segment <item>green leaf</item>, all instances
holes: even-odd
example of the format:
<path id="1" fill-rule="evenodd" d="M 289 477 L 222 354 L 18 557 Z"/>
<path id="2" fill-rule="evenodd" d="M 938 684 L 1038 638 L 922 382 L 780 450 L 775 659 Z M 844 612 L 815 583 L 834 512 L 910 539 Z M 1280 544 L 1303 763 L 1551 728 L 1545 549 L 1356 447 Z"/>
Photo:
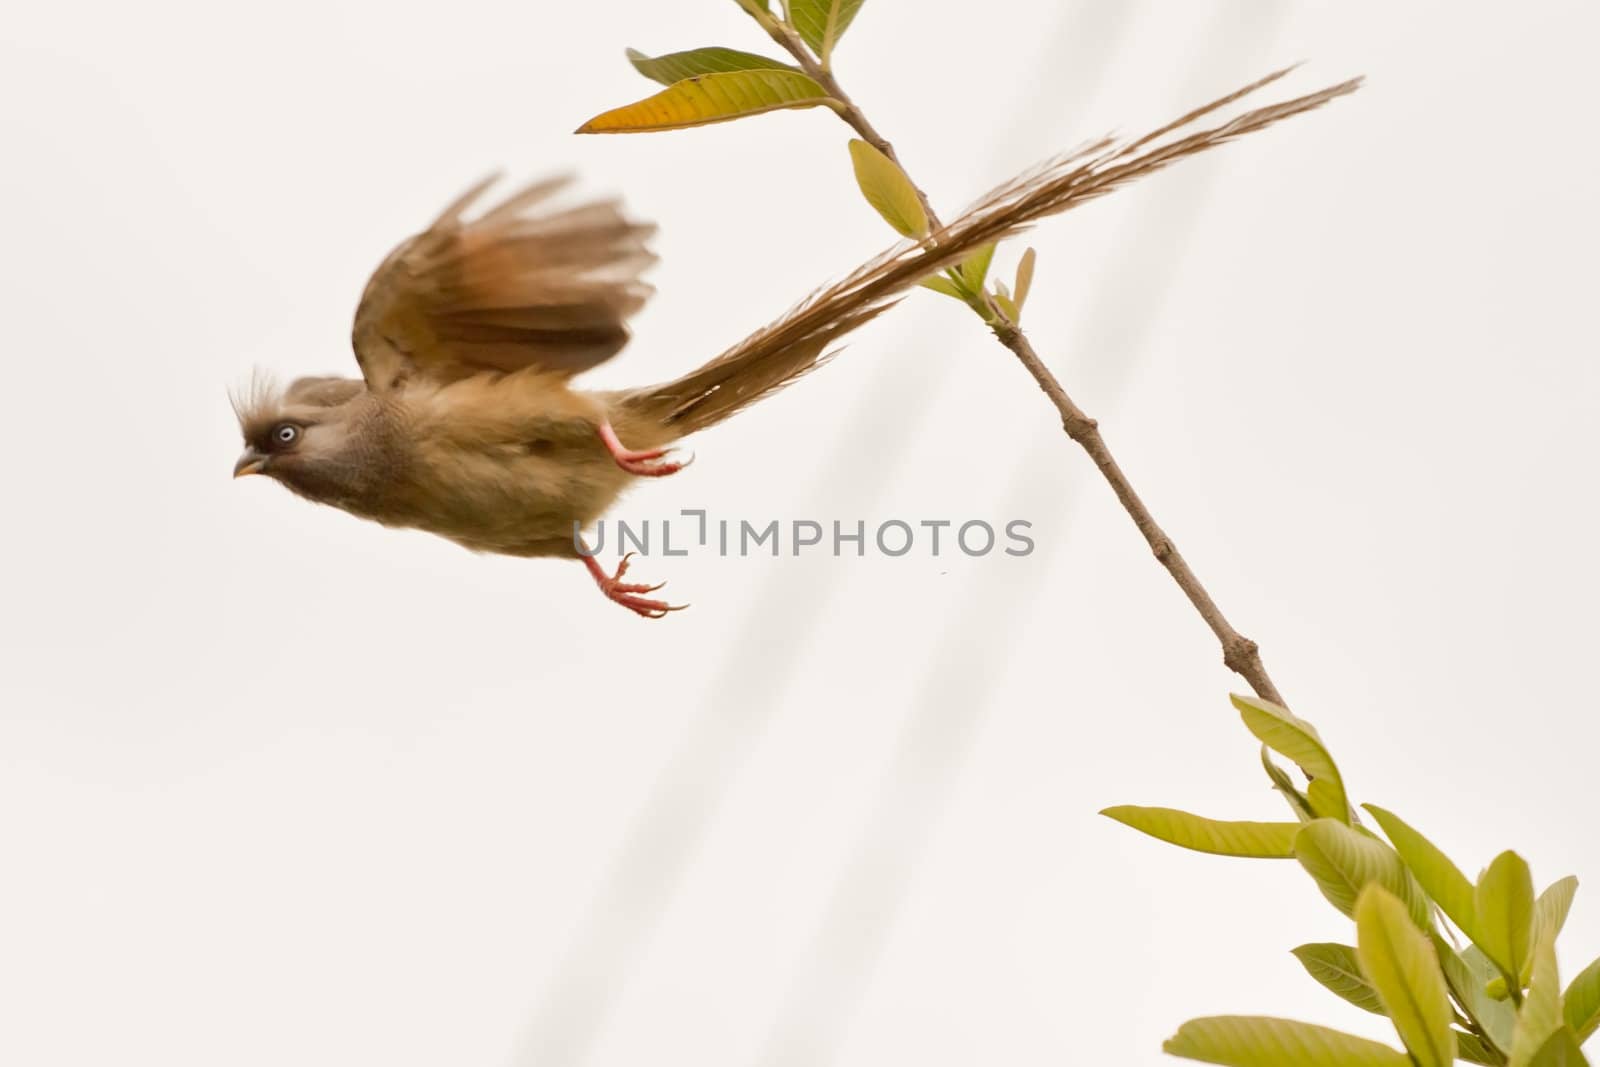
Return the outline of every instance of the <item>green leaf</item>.
<path id="1" fill-rule="evenodd" d="M 768 0 L 734 0 L 742 8 L 753 15 L 758 12 L 770 14 L 770 9 Z"/>
<path id="2" fill-rule="evenodd" d="M 919 282 L 921 286 L 964 302 L 968 299 L 966 294 L 954 283 L 942 275 L 934 275 Z"/>
<path id="3" fill-rule="evenodd" d="M 1453 1015 L 1445 980 L 1431 945 L 1412 920 L 1403 902 L 1380 886 L 1371 883 L 1360 893 L 1355 910 L 1359 965 L 1387 1011 L 1400 1038 L 1419 1067 L 1447 1067 L 1455 1061 L 1456 1048 L 1451 1026 Z"/>
<path id="4" fill-rule="evenodd" d="M 1549 886 L 1538 898 L 1535 905 L 1535 936 L 1545 932 L 1553 942 L 1559 937 L 1573 902 L 1579 883 L 1575 876 L 1567 876 Z"/>
<path id="5" fill-rule="evenodd" d="M 893 160 L 864 140 L 852 139 L 849 145 L 856 180 L 865 198 L 896 231 L 906 237 L 919 238 L 926 236 L 929 230 L 928 218 L 911 180 Z"/>
<path id="6" fill-rule="evenodd" d="M 1402 859 L 1411 870 L 1423 888 L 1453 922 L 1470 938 L 1475 924 L 1474 886 L 1444 853 L 1396 815 L 1372 804 L 1364 804 L 1364 808 L 1372 815 Z"/>
<path id="7" fill-rule="evenodd" d="M 811 107 L 828 103 L 830 99 L 823 87 L 802 72 L 784 70 L 749 70 L 726 73 L 700 75 L 674 84 L 651 97 L 595 116 L 578 129 L 577 133 L 636 133 L 689 128 L 782 109 Z"/>
<path id="8" fill-rule="evenodd" d="M 1533 949 L 1532 979 L 1518 1011 L 1509 1059 L 1509 1067 L 1530 1067 L 1551 1037 L 1564 1026 L 1561 992 L 1553 941 L 1549 936 L 1541 936 Z"/>
<path id="9" fill-rule="evenodd" d="M 1481 1038 L 1474 1034 L 1459 1030 L 1455 1030 L 1458 1058 L 1467 1062 L 1493 1067 L 1504 1063 L 1504 1056 L 1493 1049 Z"/>
<path id="10" fill-rule="evenodd" d="M 790 0 L 788 7 L 791 25 L 825 64 L 829 62 L 833 49 L 856 16 L 865 0 Z"/>
<path id="11" fill-rule="evenodd" d="M 1519 978 L 1528 959 L 1533 937 L 1534 898 L 1531 874 L 1525 861 L 1514 852 L 1506 851 L 1495 858 L 1481 876 L 1475 889 L 1474 902 L 1477 930 L 1467 932 L 1471 938 L 1510 980 Z"/>
<path id="12" fill-rule="evenodd" d="M 1232 702 L 1239 711 L 1248 729 L 1266 746 L 1296 763 L 1313 782 L 1308 796 L 1318 816 L 1349 822 L 1348 802 L 1340 773 L 1314 728 L 1277 704 L 1251 696 L 1232 695 Z"/>
<path id="13" fill-rule="evenodd" d="M 957 269 L 965 282 L 973 292 L 981 292 L 985 286 L 989 270 L 997 245 L 992 242 L 977 249 L 958 265 Z"/>
<path id="14" fill-rule="evenodd" d="M 1293 843 L 1299 824 L 1237 821 L 1218 821 L 1167 808 L 1124 805 L 1104 809 L 1101 814 L 1163 841 L 1196 851 L 1219 855 L 1256 858 L 1294 858 Z"/>
<path id="15" fill-rule="evenodd" d="M 1580 1042 L 1587 1040 L 1600 1026 L 1600 959 L 1596 959 L 1575 977 L 1564 994 L 1564 1015 L 1566 1023 L 1575 1033 Z"/>
<path id="16" fill-rule="evenodd" d="M 1318 818 L 1299 827 L 1293 842 L 1294 855 L 1316 882 L 1326 899 L 1346 915 L 1353 916 L 1359 894 L 1370 882 L 1380 885 L 1404 902 L 1412 919 L 1421 930 L 1429 926 L 1426 897 L 1394 851 L 1377 839 L 1366 836 L 1333 818 Z"/>
<path id="17" fill-rule="evenodd" d="M 1339 818 L 1348 824 L 1350 820 L 1347 800 L 1340 786 L 1326 778 L 1313 778 L 1307 784 L 1306 795 L 1313 810 L 1321 817 Z M 1340 815 L 1342 805 L 1344 814 Z"/>
<path id="18" fill-rule="evenodd" d="M 1018 314 L 1014 317 L 1020 321 L 1020 313 L 1024 308 L 1032 285 L 1036 261 L 1036 254 L 1034 248 L 1028 247 L 1019 261 L 1014 284 L 1014 299 Z"/>
<path id="19" fill-rule="evenodd" d="M 1494 964 L 1475 946 L 1470 946 L 1459 954 L 1436 933 L 1432 941 L 1448 983 L 1468 1016 L 1484 1031 L 1497 1050 L 1503 1053 L 1511 1047 L 1515 1016 L 1512 1006 L 1503 997 L 1496 999 L 1490 995 L 1487 987 L 1492 978 L 1504 982 Z"/>
<path id="20" fill-rule="evenodd" d="M 1312 943 L 1299 946 L 1292 951 L 1312 978 L 1340 997 L 1366 1011 L 1381 1015 L 1387 1014 L 1378 995 L 1361 971 L 1355 948 L 1337 943 Z"/>
<path id="21" fill-rule="evenodd" d="M 1259 1016 L 1219 1016 L 1191 1020 L 1183 1024 L 1175 1035 L 1163 1044 L 1163 1050 L 1171 1055 L 1233 1067 L 1412 1067 L 1411 1057 L 1380 1043 L 1312 1024 Z"/>
<path id="22" fill-rule="evenodd" d="M 648 78 L 668 86 L 699 75 L 750 70 L 784 70 L 798 72 L 798 68 L 769 57 L 722 47 L 707 47 L 651 57 L 631 48 L 626 51 L 627 57 L 636 70 Z"/>
<path id="23" fill-rule="evenodd" d="M 1311 808 L 1309 801 L 1295 785 L 1287 773 L 1270 758 L 1270 750 L 1263 744 L 1260 751 L 1263 767 L 1276 790 L 1282 794 L 1300 820 L 1304 822 L 1316 818 L 1316 814 Z"/>
<path id="24" fill-rule="evenodd" d="M 1587 1067 L 1588 1061 L 1582 1053 L 1579 1042 L 1570 1030 L 1563 1027 L 1555 1032 L 1540 1048 L 1529 1062 L 1528 1067 Z"/>
<path id="25" fill-rule="evenodd" d="M 1578 879 L 1574 876 L 1568 876 L 1550 885 L 1535 901 L 1533 936 L 1536 942 L 1540 936 L 1548 936 L 1554 944 L 1563 928 L 1578 886 Z M 1531 979 L 1532 958 L 1524 962 L 1519 978 L 1525 987 Z"/>

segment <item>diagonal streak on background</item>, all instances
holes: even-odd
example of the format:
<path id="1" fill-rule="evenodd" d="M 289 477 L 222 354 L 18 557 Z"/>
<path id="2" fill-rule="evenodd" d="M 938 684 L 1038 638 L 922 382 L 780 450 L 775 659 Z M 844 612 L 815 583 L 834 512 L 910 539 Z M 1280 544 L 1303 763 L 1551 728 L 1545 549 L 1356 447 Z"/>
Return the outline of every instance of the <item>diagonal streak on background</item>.
<path id="1" fill-rule="evenodd" d="M 1040 592 L 1036 567 L 974 575 L 928 663 L 878 802 L 838 882 L 809 956 L 801 965 L 757 1062 L 768 1067 L 818 1067 L 835 1059 L 854 1007 L 861 1001 L 924 849 L 987 707 L 984 695 L 1015 643 L 1011 636 Z M 1091 352 L 1102 371 L 1100 388 L 1092 388 L 1098 408 L 1123 390 L 1175 280 L 1182 250 L 1202 216 L 1213 179 L 1203 176 L 1166 195 L 1146 199 L 1116 259 L 1100 274 L 1072 337 L 1063 345 L 1047 344 L 1046 351 Z M 1285 9 L 1237 0 L 1221 9 L 1216 20 L 1234 31 L 1205 35 L 1227 46 L 1197 57 L 1177 90 L 1182 101 L 1204 94 L 1218 80 L 1246 68 L 1276 36 Z M 1038 482 L 1060 467 L 1064 453 L 1077 460 L 1076 450 L 1055 428 L 1038 436 L 1005 493 L 1008 504 L 998 514 L 1039 514 L 1042 528 L 1064 531 L 1076 493 L 1064 491 L 1044 498 L 1047 511 L 1041 514 Z M 1060 550 L 1061 537 L 1042 545 L 1046 553 Z"/>
<path id="2" fill-rule="evenodd" d="M 754 658 L 745 644 L 731 646 L 706 687 L 702 713 L 685 734 L 651 790 L 639 817 L 623 840 L 614 865 L 521 1036 L 511 1061 L 514 1067 L 565 1067 L 583 1062 L 600 1033 L 630 962 L 658 923 L 730 781 L 767 724 L 786 683 L 800 663 L 806 636 L 824 620 L 838 579 L 817 582 L 781 567 L 770 573 L 736 632 L 763 635 L 767 654 Z M 820 467 L 815 483 L 854 492 L 859 500 L 875 497 L 910 460 L 916 425 L 925 420 L 946 370 L 936 365 L 910 377 L 891 361 L 880 359 L 854 410 L 837 424 L 843 429 Z M 1110 50 L 1096 52 L 1096 25 L 1069 36 L 1064 18 L 1055 34 L 1062 47 L 1046 51 L 1082 82 L 1084 71 L 1102 71 Z M 896 395 L 898 420 L 890 433 L 876 416 L 881 396 Z M 1091 86 L 1080 84 L 1071 99 L 1086 100 Z M 765 604 L 790 605 L 776 620 Z M 860 455 L 876 456 L 871 466 L 855 462 Z M 1113 9 L 1090 2 L 1090 13 Z"/>
<path id="3" fill-rule="evenodd" d="M 705 691 L 704 708 L 660 774 L 591 907 L 525 1027 L 510 1062 L 518 1067 L 566 1067 L 584 1062 L 609 1017 L 623 980 L 681 881 L 725 790 L 767 723 L 812 631 L 824 620 L 839 579 L 820 582 L 779 567 L 753 598 L 740 632 L 762 635 L 762 657 L 741 645 L 732 646 Z M 972 648 L 1002 648 L 1003 626 L 976 644 L 958 623 L 940 642 L 946 666 L 927 675 L 893 770 L 862 844 L 840 882 L 817 942 L 762 1055 L 763 1063 L 820 1063 L 835 1048 L 850 1003 L 858 994 L 888 930 L 887 918 L 868 929 L 849 925 L 862 900 L 871 899 L 881 915 L 903 892 L 907 876 L 982 705 Z M 865 501 L 877 496 L 911 458 L 912 444 L 946 372 L 937 363 L 908 378 L 896 364 L 878 360 L 874 377 L 821 468 L 817 483 L 846 489 Z M 1105 321 L 1082 326 L 1079 351 L 1095 349 L 1130 301 L 1147 313 L 1169 281 L 1179 234 L 1194 222 L 1201 197 L 1197 187 L 1187 202 L 1152 214 L 1115 265 L 1096 275 Z M 1046 55 L 1072 74 L 1071 101 L 1088 101 L 1140 6 L 1088 3 L 1070 20 L 1064 11 Z M 1228 55 L 1212 55 L 1188 77 L 1209 91 L 1212 61 L 1229 62 L 1227 73 L 1237 73 L 1240 48 L 1262 43 L 1264 18 L 1240 16 L 1260 9 L 1239 0 L 1222 19 L 1234 32 L 1207 37 L 1229 42 Z M 1021 619 L 1032 592 L 1010 581 L 974 586 L 964 609 L 1007 606 L 980 617 Z M 1015 500 L 1045 471 L 1062 462 L 1063 439 L 1053 431 L 1036 445 L 1008 495 Z M 878 397 L 894 392 L 900 417 L 891 434 L 875 417 Z M 1031 108 L 1020 108 L 1001 144 L 1027 127 L 1045 102 L 1030 92 Z M 1126 333 L 1111 347 L 1124 358 L 1137 346 Z M 1033 572 L 1043 569 L 1060 539 L 1044 546 Z M 778 625 L 765 604 L 789 604 Z M 908 791 L 924 799 L 909 809 L 900 796 Z M 876 456 L 870 467 L 855 462 L 863 453 Z M 1115 361 L 1121 380 L 1128 368 L 1126 358 Z M 1051 502 L 1065 515 L 1067 501 L 1060 496 Z M 881 848 L 886 831 L 897 843 Z"/>

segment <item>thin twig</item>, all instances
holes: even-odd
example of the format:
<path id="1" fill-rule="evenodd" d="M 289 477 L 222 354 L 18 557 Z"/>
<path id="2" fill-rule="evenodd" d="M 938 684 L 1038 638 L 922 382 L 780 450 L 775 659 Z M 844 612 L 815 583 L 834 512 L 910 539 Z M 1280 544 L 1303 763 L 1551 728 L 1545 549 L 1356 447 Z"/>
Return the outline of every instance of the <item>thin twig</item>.
<path id="1" fill-rule="evenodd" d="M 1150 547 L 1221 643 L 1224 663 L 1248 682 L 1257 695 L 1282 706 L 1285 702 L 1266 671 L 1256 642 L 1235 630 L 1172 541 L 1155 520 L 1110 451 L 1094 419 L 1086 415 L 1070 397 L 1038 355 L 1021 328 L 1003 317 L 992 326 L 999 341 L 1014 353 L 1058 411 L 1065 433 L 1087 452 Z"/>
<path id="2" fill-rule="evenodd" d="M 775 41 L 795 58 L 803 70 L 828 93 L 833 102 L 832 109 L 866 141 L 905 170 L 893 146 L 870 122 L 841 86 L 831 71 L 814 58 L 805 43 L 792 28 L 770 17 L 757 15 L 757 20 Z M 913 182 L 913 187 L 933 230 L 937 231 L 943 226 L 921 186 Z"/>
<path id="3" fill-rule="evenodd" d="M 1115 459 L 1093 419 L 1076 404 L 1038 354 L 1021 328 L 985 297 L 989 312 L 988 321 L 998 340 L 1016 356 L 1058 412 L 1066 435 L 1086 451 L 1160 562 L 1164 566 L 1221 644 L 1224 664 L 1243 678 L 1259 697 L 1284 706 L 1285 701 L 1267 673 L 1256 642 L 1235 629 L 1169 537 L 1154 518 Z M 832 109 L 864 139 L 906 171 L 891 143 L 872 124 L 844 90 L 832 72 L 817 61 L 795 30 L 764 12 L 751 11 L 758 22 L 833 99 Z M 911 182 L 935 232 L 943 227 L 921 186 Z"/>

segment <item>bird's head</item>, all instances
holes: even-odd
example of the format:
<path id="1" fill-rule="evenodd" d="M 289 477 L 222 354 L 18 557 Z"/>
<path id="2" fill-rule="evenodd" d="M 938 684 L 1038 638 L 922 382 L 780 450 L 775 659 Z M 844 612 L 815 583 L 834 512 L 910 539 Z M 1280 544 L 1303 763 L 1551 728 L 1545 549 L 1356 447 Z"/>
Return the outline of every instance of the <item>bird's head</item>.
<path id="1" fill-rule="evenodd" d="M 360 392 L 361 383 L 335 379 L 300 379 L 284 390 L 258 378 L 232 400 L 245 447 L 233 467 L 234 478 L 260 474 L 270 477 L 302 495 L 328 501 L 349 486 L 352 462 L 353 401 Z"/>
<path id="2" fill-rule="evenodd" d="M 312 424 L 301 418 L 292 417 L 286 412 L 267 412 L 265 418 L 247 423 L 241 419 L 241 428 L 245 446 L 233 469 L 234 478 L 261 473 L 276 478 L 282 476 L 289 467 L 302 463 L 313 450 L 303 445 Z"/>

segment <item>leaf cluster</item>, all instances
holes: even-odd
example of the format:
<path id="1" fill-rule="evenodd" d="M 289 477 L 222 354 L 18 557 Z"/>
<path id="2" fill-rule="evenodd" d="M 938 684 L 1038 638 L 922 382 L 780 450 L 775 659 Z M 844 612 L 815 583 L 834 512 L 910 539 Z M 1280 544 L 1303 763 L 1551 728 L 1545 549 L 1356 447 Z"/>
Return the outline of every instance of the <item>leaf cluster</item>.
<path id="1" fill-rule="evenodd" d="M 1195 851 L 1239 857 L 1295 860 L 1327 901 L 1354 922 L 1354 944 L 1312 943 L 1291 950 L 1313 980 L 1356 1008 L 1388 1017 L 1404 1050 L 1305 1022 L 1255 1016 L 1223 1016 L 1190 1020 L 1163 1047 L 1173 1055 L 1234 1067 L 1299 1063 L 1324 1067 L 1434 1067 L 1459 1061 L 1514 1067 L 1567 1067 L 1588 1063 L 1580 1047 L 1600 1026 L 1600 958 L 1562 989 L 1554 951 L 1577 889 L 1576 877 L 1561 878 L 1536 895 L 1530 867 L 1516 851 L 1501 852 L 1472 880 L 1423 834 L 1385 807 L 1363 804 L 1382 836 L 1364 827 L 1351 805 L 1340 771 L 1314 726 L 1272 702 L 1236 695 L 1232 700 L 1246 727 L 1261 744 L 1262 765 L 1292 813 L 1292 822 L 1222 821 L 1162 807 L 1118 806 L 1102 813 L 1150 836 Z M 1299 781 L 1275 756 L 1299 769 Z"/>

